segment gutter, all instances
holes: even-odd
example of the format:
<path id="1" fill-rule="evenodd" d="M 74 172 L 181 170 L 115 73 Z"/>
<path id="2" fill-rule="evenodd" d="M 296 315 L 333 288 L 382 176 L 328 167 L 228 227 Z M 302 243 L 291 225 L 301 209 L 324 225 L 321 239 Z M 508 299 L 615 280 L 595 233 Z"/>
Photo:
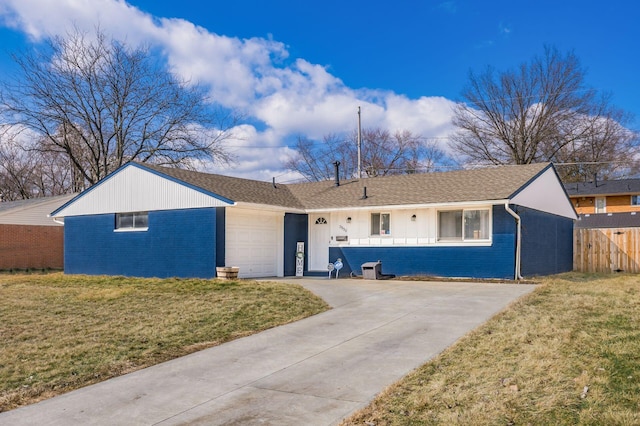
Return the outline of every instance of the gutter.
<path id="1" fill-rule="evenodd" d="M 505 209 L 509 214 L 515 218 L 517 227 L 516 246 L 515 272 L 514 280 L 522 280 L 523 278 L 521 274 L 521 219 L 519 215 L 509 207 L 508 200 L 504 205 Z"/>

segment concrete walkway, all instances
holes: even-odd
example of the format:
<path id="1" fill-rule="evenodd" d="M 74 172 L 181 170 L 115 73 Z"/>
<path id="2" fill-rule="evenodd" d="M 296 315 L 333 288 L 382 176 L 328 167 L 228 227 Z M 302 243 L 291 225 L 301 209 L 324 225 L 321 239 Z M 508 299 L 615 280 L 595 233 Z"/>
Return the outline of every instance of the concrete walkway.
<path id="1" fill-rule="evenodd" d="M 332 425 L 370 402 L 376 394 L 431 358 L 502 309 L 512 301 L 534 289 L 533 285 L 421 282 L 309 279 L 286 280 L 302 285 L 325 299 L 334 309 L 292 324 L 279 327 L 101 383 L 35 404 L 0 414 L 0 425 L 239 425 Z"/>

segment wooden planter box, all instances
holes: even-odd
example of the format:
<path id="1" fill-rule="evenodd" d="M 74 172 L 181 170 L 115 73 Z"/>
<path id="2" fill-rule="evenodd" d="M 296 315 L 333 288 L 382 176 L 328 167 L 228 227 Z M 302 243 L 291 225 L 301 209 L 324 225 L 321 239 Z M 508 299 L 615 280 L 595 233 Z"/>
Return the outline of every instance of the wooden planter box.
<path id="1" fill-rule="evenodd" d="M 238 279 L 239 267 L 216 267 L 216 272 L 217 278 L 227 280 L 229 280 Z"/>

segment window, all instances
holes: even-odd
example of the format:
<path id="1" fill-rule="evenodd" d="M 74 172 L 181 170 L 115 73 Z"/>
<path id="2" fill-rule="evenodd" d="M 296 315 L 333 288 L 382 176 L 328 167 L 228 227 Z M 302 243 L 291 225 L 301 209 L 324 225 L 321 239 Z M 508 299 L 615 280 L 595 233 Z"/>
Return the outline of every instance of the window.
<path id="1" fill-rule="evenodd" d="M 371 213 L 371 235 L 390 235 L 390 213 Z"/>
<path id="2" fill-rule="evenodd" d="M 634 206 L 640 206 L 640 195 L 635 195 L 631 196 L 631 205 Z"/>
<path id="3" fill-rule="evenodd" d="M 115 230 L 144 230 L 148 229 L 148 212 L 135 212 L 133 213 L 120 213 L 116 214 Z"/>
<path id="4" fill-rule="evenodd" d="M 479 209 L 477 210 L 460 210 L 438 211 L 438 241 L 459 241 L 490 240 L 490 209 Z"/>
<path id="5" fill-rule="evenodd" d="M 595 213 L 606 213 L 606 198 L 602 197 L 596 197 L 595 202 Z"/>

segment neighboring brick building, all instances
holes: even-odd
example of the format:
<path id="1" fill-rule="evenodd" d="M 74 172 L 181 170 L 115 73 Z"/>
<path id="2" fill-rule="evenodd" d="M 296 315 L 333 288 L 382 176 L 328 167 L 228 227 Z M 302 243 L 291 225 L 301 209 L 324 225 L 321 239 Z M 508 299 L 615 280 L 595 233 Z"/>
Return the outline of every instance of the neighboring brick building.
<path id="1" fill-rule="evenodd" d="M 612 180 L 572 183 L 568 183 L 564 184 L 565 188 L 578 215 L 608 213 L 617 213 L 640 212 L 640 179 L 623 179 L 619 180 Z"/>
<path id="2" fill-rule="evenodd" d="M 70 200 L 75 195 L 63 195 L 65 196 L 50 197 L 10 202 L 0 202 L 0 270 L 21 269 L 62 269 L 64 264 L 63 255 L 64 227 L 46 215 Z"/>

